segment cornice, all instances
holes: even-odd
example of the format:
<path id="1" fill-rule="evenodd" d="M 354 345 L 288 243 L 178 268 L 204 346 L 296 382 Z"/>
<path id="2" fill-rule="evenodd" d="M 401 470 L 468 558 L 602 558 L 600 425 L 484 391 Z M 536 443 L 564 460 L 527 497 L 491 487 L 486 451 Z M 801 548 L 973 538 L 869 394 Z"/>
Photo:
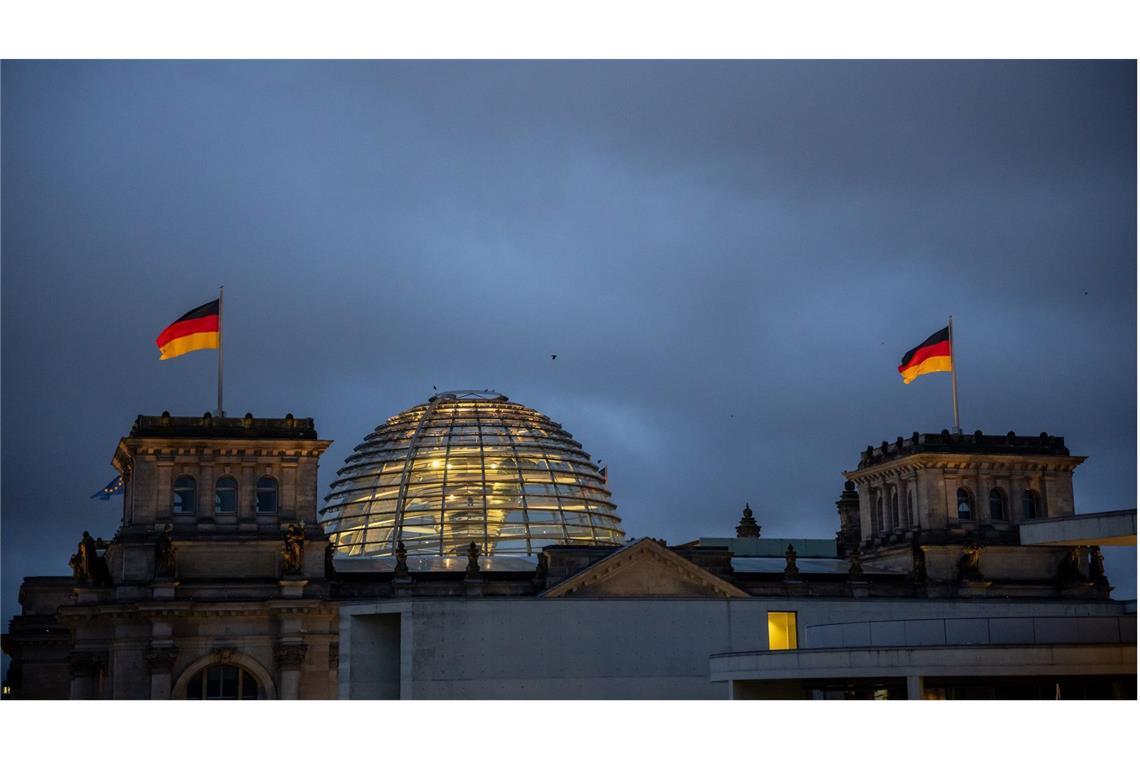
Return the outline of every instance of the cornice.
<path id="1" fill-rule="evenodd" d="M 198 617 L 277 617 L 281 616 L 334 617 L 338 615 L 339 603 L 322 600 L 293 600 L 270 599 L 256 602 L 194 602 L 176 601 L 168 603 L 158 602 L 146 602 L 108 605 L 64 606 L 59 608 L 58 617 L 66 625 L 100 618 L 116 621 L 131 619 L 179 618 Z"/>
<path id="2" fill-rule="evenodd" d="M 928 469 L 953 470 L 971 470 L 996 472 L 1014 470 L 1050 472 L 1071 472 L 1088 458 L 1083 456 L 1016 455 L 925 452 L 898 459 L 889 460 L 853 471 L 845 471 L 843 475 L 857 484 L 865 483 L 887 476 L 905 475 Z"/>
<path id="3" fill-rule="evenodd" d="M 127 437 L 120 440 L 114 460 L 128 461 L 139 458 L 183 455 L 194 456 L 258 456 L 318 458 L 334 441 L 321 439 L 316 440 L 174 438 L 135 438 Z"/>

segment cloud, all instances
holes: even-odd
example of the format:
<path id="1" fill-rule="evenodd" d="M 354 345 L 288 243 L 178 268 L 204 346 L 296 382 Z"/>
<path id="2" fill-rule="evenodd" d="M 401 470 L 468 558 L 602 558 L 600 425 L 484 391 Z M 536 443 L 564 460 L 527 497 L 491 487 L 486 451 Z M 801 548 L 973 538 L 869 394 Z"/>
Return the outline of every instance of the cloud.
<path id="1" fill-rule="evenodd" d="M 1079 510 L 1134 506 L 1136 474 L 1136 73 L 1130 62 L 407 62 L 5 62 L 3 69 L 3 554 L 5 618 L 15 612 L 16 584 L 24 574 L 61 574 L 81 530 L 113 534 L 117 507 L 86 498 L 109 479 L 113 448 L 138 413 L 199 414 L 214 404 L 214 356 L 203 352 L 160 364 L 152 338 L 169 321 L 227 285 L 227 398 L 231 413 L 315 416 L 321 434 L 336 439 L 321 468 L 322 489 L 363 434 L 439 387 L 493 387 L 552 416 L 608 465 L 624 522 L 632 532 L 682 540 L 731 532 L 747 499 L 768 534 L 831 536 L 842 475 L 868 443 L 950 426 L 946 377 L 902 387 L 893 369 L 900 355 L 954 314 L 959 333 L 963 424 L 972 430 L 1058 433 L 1090 460 L 1076 474 Z M 1135 587 L 1133 567 L 1108 568 L 1121 593 Z"/>

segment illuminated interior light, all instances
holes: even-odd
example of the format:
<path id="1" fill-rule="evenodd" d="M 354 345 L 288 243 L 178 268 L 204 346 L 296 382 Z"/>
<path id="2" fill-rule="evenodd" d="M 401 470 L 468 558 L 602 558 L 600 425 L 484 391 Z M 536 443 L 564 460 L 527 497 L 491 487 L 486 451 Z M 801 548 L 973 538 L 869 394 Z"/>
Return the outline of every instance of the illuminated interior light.
<path id="1" fill-rule="evenodd" d="M 625 538 L 608 490 L 590 456 L 557 423 L 498 394 L 482 392 L 439 393 L 433 400 L 393 417 L 370 433 L 338 472 L 320 519 L 340 551 L 357 556 L 391 556 L 397 540 L 404 540 L 410 555 L 462 556 L 472 539 L 480 544 L 483 555 L 533 555 L 549 544 L 620 545 Z M 587 521 L 581 513 L 588 510 L 592 517 Z M 371 531 L 359 530 L 366 522 Z"/>

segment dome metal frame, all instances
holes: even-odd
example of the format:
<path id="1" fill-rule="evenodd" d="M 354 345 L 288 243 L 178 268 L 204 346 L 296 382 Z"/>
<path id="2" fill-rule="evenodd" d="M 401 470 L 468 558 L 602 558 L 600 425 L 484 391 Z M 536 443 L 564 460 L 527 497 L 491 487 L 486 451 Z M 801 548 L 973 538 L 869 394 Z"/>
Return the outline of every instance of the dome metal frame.
<path id="1" fill-rule="evenodd" d="M 426 402 L 394 416 L 371 432 L 339 468 L 319 518 L 340 557 L 393 557 L 401 541 L 410 557 L 461 558 L 473 541 L 484 557 L 535 557 L 547 545 L 621 546 L 625 539 L 605 477 L 579 443 L 555 421 L 490 389 L 438 392 Z"/>

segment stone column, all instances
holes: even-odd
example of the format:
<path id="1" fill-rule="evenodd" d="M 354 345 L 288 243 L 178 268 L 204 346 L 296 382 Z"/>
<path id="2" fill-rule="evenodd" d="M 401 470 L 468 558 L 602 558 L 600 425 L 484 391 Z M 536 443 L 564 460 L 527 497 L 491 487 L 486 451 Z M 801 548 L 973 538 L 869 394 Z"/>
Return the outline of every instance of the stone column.
<path id="1" fill-rule="evenodd" d="M 154 476 L 154 499 L 149 505 L 132 502 L 131 524 L 154 524 L 161 520 L 168 520 L 172 510 L 174 457 L 164 458 L 155 461 Z"/>
<path id="2" fill-rule="evenodd" d="M 99 698 L 98 688 L 101 674 L 106 670 L 106 655 L 101 652 L 79 650 L 71 652 L 68 657 L 71 676 L 69 698 L 73 700 L 94 699 Z"/>
<path id="3" fill-rule="evenodd" d="M 858 485 L 860 534 L 863 542 L 869 542 L 874 535 L 871 514 L 872 503 L 870 496 L 871 488 L 869 482 L 865 481 Z"/>
<path id="4" fill-rule="evenodd" d="M 328 699 L 338 699 L 339 675 L 339 642 L 330 642 L 328 652 L 328 662 L 329 676 Z"/>
<path id="5" fill-rule="evenodd" d="M 214 519 L 215 495 L 215 474 L 211 451 L 210 459 L 202 459 L 198 484 L 196 519 L 201 523 L 204 519 L 212 523 Z"/>
<path id="6" fill-rule="evenodd" d="M 976 489 L 975 502 L 974 506 L 975 518 L 975 523 L 977 527 L 992 523 L 992 516 L 989 510 L 989 487 L 988 472 L 984 479 L 982 470 L 978 468 L 975 472 Z"/>
<path id="7" fill-rule="evenodd" d="M 177 656 L 177 648 L 171 645 L 164 646 L 149 646 L 144 656 L 150 668 L 150 699 L 155 700 L 167 700 L 171 698 L 172 676 L 173 666 Z"/>
<path id="8" fill-rule="evenodd" d="M 924 698 L 924 678 L 919 675 L 911 675 L 906 677 L 907 687 L 907 700 L 920 700 Z"/>
<path id="9" fill-rule="evenodd" d="M 308 646 L 302 642 L 279 643 L 275 650 L 279 687 L 279 699 L 288 700 L 300 699 L 300 684 L 301 670 Z"/>

